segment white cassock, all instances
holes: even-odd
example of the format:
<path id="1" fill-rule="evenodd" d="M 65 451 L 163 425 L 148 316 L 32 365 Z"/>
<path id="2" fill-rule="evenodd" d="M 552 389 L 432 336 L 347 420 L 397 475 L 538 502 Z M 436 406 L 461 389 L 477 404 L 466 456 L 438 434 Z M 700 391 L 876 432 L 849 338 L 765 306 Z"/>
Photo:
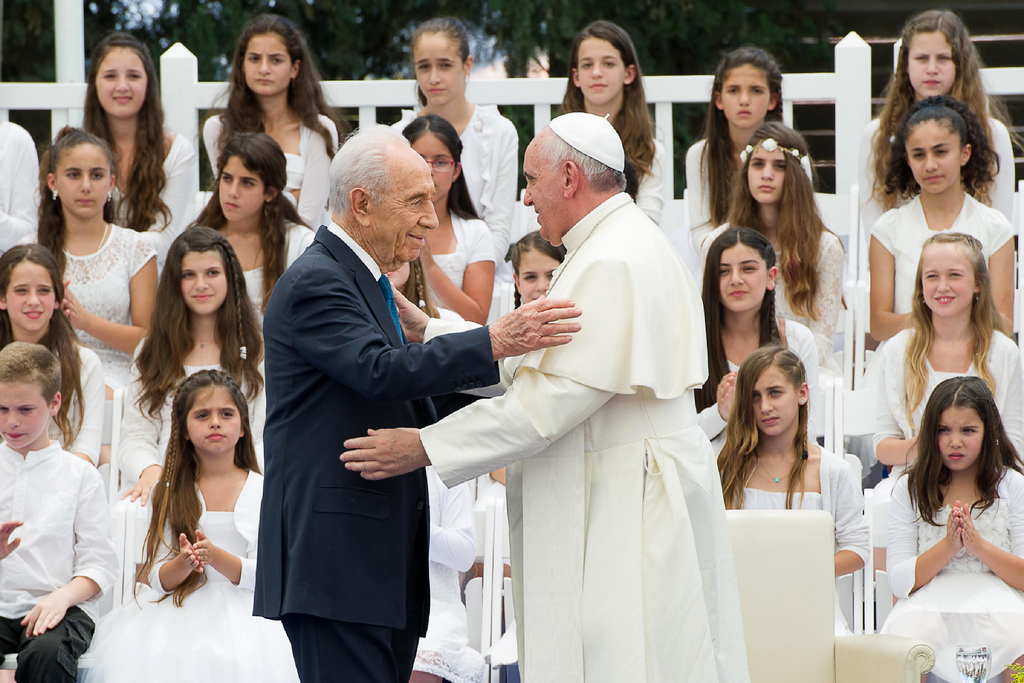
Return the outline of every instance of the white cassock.
<path id="1" fill-rule="evenodd" d="M 506 465 L 521 673 L 527 683 L 677 683 L 745 683 L 749 681 L 734 564 L 718 472 L 711 445 L 696 422 L 693 392 L 707 377 L 703 311 L 696 286 L 663 233 L 622 193 L 599 205 L 564 236 L 567 258 L 555 273 L 549 297 L 571 299 L 582 309 L 581 328 L 569 345 L 542 350 L 505 362 L 514 382 L 504 396 L 476 403 L 419 432 L 424 446 L 438 474 L 450 486 Z"/>

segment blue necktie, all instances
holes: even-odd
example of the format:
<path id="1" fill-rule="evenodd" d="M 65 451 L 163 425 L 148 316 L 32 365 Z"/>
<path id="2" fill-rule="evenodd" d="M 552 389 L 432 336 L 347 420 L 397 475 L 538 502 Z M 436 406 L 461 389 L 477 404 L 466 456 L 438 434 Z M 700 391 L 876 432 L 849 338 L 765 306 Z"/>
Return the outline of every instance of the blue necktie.
<path id="1" fill-rule="evenodd" d="M 391 284 L 386 274 L 382 274 L 379 280 L 377 281 L 384 296 L 391 316 L 398 332 L 399 337 L 404 345 L 405 342 L 401 326 L 397 308 L 393 296 Z"/>

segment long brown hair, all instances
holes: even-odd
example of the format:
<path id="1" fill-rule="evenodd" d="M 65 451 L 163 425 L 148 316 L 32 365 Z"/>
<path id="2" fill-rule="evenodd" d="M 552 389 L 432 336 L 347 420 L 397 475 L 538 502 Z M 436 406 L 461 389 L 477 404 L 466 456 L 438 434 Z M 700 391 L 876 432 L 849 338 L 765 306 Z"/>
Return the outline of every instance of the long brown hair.
<path id="1" fill-rule="evenodd" d="M 318 115 L 325 116 L 334 123 L 339 135 L 349 128 L 340 123 L 328 106 L 321 90 L 320 77 L 305 40 L 299 30 L 291 21 L 275 14 L 261 14 L 246 24 L 236 44 L 229 81 L 227 106 L 221 115 L 222 126 L 217 146 L 223 148 L 237 132 L 265 132 L 262 112 L 257 98 L 245 81 L 244 63 L 249 44 L 253 37 L 271 34 L 278 36 L 286 47 L 291 63 L 300 62 L 299 74 L 292 80 L 288 90 L 288 107 L 299 117 L 302 124 L 319 134 L 323 140 L 328 156 L 332 158 L 337 150 L 328 130 L 319 120 Z"/>
<path id="2" fill-rule="evenodd" d="M 52 312 L 47 331 L 39 343 L 55 355 L 60 362 L 62 403 L 54 420 L 60 433 L 62 445 L 66 448 L 70 448 L 80 432 L 84 412 L 81 383 L 81 361 L 77 334 L 62 309 L 65 293 L 62 274 L 52 253 L 44 247 L 36 244 L 14 246 L 0 257 L 0 292 L 6 301 L 14 269 L 22 263 L 32 263 L 45 269 L 49 274 L 57 306 Z M 15 341 L 9 312 L 5 309 L 0 311 L 0 349 Z M 73 424 L 69 415 L 72 405 L 76 408 L 78 418 Z"/>
<path id="3" fill-rule="evenodd" d="M 64 126 L 58 133 L 52 145 L 42 156 L 39 167 L 40 183 L 40 198 L 38 232 L 38 243 L 48 249 L 54 257 L 62 277 L 66 267 L 65 245 L 66 241 L 65 231 L 66 227 L 61 198 L 49 189 L 47 178 L 50 173 L 56 176 L 61 159 L 67 152 L 81 145 L 94 145 L 107 156 L 112 177 L 116 171 L 116 163 L 114 155 L 105 141 L 82 129 Z M 112 202 L 108 201 L 103 206 L 103 220 L 108 223 L 114 222 L 114 214 Z"/>
<path id="4" fill-rule="evenodd" d="M 1010 121 L 1005 105 L 998 97 L 986 95 L 980 73 L 982 62 L 960 17 L 951 11 L 931 10 L 915 15 L 904 26 L 901 33 L 901 44 L 894 73 L 883 94 L 885 101 L 879 116 L 879 128 L 872 142 L 874 162 L 874 183 L 870 194 L 886 210 L 896 207 L 898 197 L 888 192 L 885 184 L 893 148 L 890 142 L 917 98 L 908 74 L 909 52 L 913 38 L 918 34 L 940 32 L 951 46 L 955 75 L 949 96 L 966 104 L 977 118 L 987 139 L 990 131 L 988 118 L 990 114 L 1002 122 Z"/>
<path id="5" fill-rule="evenodd" d="M 905 200 L 920 194 L 921 189 L 909 165 L 907 150 L 907 140 L 914 129 L 924 122 L 934 121 L 959 138 L 959 152 L 968 143 L 971 147 L 969 159 L 960 169 L 960 183 L 963 191 L 982 202 L 987 203 L 999 164 L 998 156 L 991 146 L 987 131 L 983 129 L 981 123 L 964 103 L 947 96 L 935 96 L 916 102 L 908 111 L 892 141 L 889 163 L 884 181 L 886 195 Z"/>
<path id="6" fill-rule="evenodd" d="M 723 252 L 739 243 L 754 250 L 764 262 L 766 271 L 776 266 L 776 257 L 773 247 L 766 237 L 751 228 L 731 227 L 714 240 L 709 249 L 704 271 L 702 297 L 705 314 L 709 372 L 708 378 L 695 398 L 698 412 L 717 403 L 717 389 L 722 377 L 729 373 L 729 366 L 722 339 L 721 324 L 723 313 L 719 268 Z M 759 345 L 763 346 L 772 342 L 781 345 L 781 340 L 776 313 L 774 289 L 766 289 L 761 305 L 759 320 Z"/>
<path id="7" fill-rule="evenodd" d="M 910 497 L 922 520 L 934 526 L 939 526 L 935 519 L 937 512 L 943 508 L 945 492 L 952 480 L 952 474 L 943 462 L 938 443 L 939 429 L 942 413 L 949 408 L 971 409 L 976 413 L 983 425 L 983 439 L 976 470 L 976 486 L 981 498 L 971 506 L 971 511 L 983 511 L 993 505 L 998 497 L 998 485 L 1008 470 L 1022 471 L 1015 448 L 1005 432 L 998 408 L 988 384 L 978 377 L 961 377 L 946 379 L 938 385 L 929 398 L 923 414 L 921 432 L 917 443 L 918 455 L 908 468 L 906 473 Z"/>
<path id="8" fill-rule="evenodd" d="M 718 466 L 722 481 L 724 499 L 727 509 L 739 509 L 743 507 L 744 489 L 755 467 L 760 434 L 753 412 L 753 395 L 756 383 L 764 372 L 772 367 L 777 368 L 797 390 L 806 381 L 805 368 L 796 353 L 777 345 L 769 344 L 754 351 L 742 363 L 737 374 L 734 403 L 726 429 L 726 442 L 718 458 Z M 798 487 L 802 496 L 804 492 L 803 476 L 806 463 L 807 441 L 808 405 L 804 403 L 798 406 L 798 425 L 793 443 L 793 451 L 797 456 L 789 473 L 785 503 L 786 509 L 792 509 L 792 498 Z"/>
<path id="9" fill-rule="evenodd" d="M 633 164 L 640 181 L 646 176 L 651 174 L 656 150 L 654 140 L 655 127 L 646 102 L 642 73 L 636 49 L 630 35 L 619 26 L 609 21 L 599 20 L 590 24 L 577 34 L 571 49 L 566 90 L 561 107 L 561 113 L 585 112 L 585 101 L 582 91 L 573 81 L 572 74 L 578 67 L 580 46 L 585 39 L 594 38 L 608 42 L 618 51 L 624 67 L 635 66 L 636 74 L 632 82 L 623 86 L 623 102 L 620 110 L 611 121 L 621 139 L 626 158 Z"/>
<path id="10" fill-rule="evenodd" d="M 255 310 L 248 296 L 242 269 L 230 244 L 224 236 L 209 227 L 194 227 L 186 230 L 171 244 L 158 287 L 152 324 L 135 360 L 142 389 L 138 402 L 139 409 L 154 417 L 158 416 L 168 396 L 185 377 L 185 360 L 194 347 L 195 342 L 190 323 L 191 312 L 183 299 L 181 284 L 182 260 L 189 253 L 217 252 L 223 263 L 228 289 L 226 298 L 218 313 L 216 336 L 221 345 L 220 367 L 246 389 L 249 400 L 254 400 L 263 388 L 263 379 L 258 367 L 263 356 L 262 335 Z"/>
<path id="11" fill-rule="evenodd" d="M 84 113 L 83 128 L 106 141 L 113 151 L 117 146 L 108 126 L 107 116 L 98 99 L 96 83 L 101 65 L 108 54 L 115 49 L 125 49 L 134 52 L 142 62 L 147 79 L 145 99 L 139 112 L 135 140 L 135 151 L 131 167 L 126 169 L 121 181 L 124 191 L 115 211 L 120 226 L 139 232 L 145 232 L 155 225 L 157 230 L 164 230 L 174 220 L 169 208 L 160 196 L 167 181 L 163 166 L 168 151 L 165 138 L 164 119 L 157 73 L 149 50 L 143 43 L 127 33 L 115 32 L 108 35 L 98 43 L 91 54 Z"/>
<path id="12" fill-rule="evenodd" d="M 724 112 L 715 105 L 715 94 L 721 94 L 726 80 L 733 69 L 743 66 L 750 66 L 759 70 L 764 74 L 770 96 L 776 96 L 777 104 L 766 112 L 765 121 L 782 121 L 782 73 L 775 59 L 767 52 L 759 48 L 747 46 L 731 51 L 722 58 L 715 71 L 711 97 L 706 115 L 704 137 L 706 144 L 701 155 L 701 175 L 707 177 L 711 227 L 717 227 L 728 220 L 733 178 L 736 173 L 728 121 Z M 696 188 L 691 188 L 691 194 L 700 195 Z M 700 201 L 700 197 L 696 196 L 690 201 Z"/>
<path id="13" fill-rule="evenodd" d="M 830 233 L 823 222 L 814 199 L 814 189 L 799 160 L 791 154 L 785 152 L 785 177 L 779 202 L 777 231 L 780 248 L 779 261 L 779 274 L 786 286 L 785 297 L 794 314 L 816 320 L 819 313 L 814 305 L 819 286 L 819 271 L 818 260 L 820 244 L 824 233 Z M 748 178 L 748 171 L 752 152 L 734 177 L 732 206 L 729 217 L 729 224 L 753 228 L 763 233 L 767 231 L 761 218 L 760 206 L 751 194 Z M 770 122 L 758 127 L 749 143 L 755 148 L 771 137 L 783 148 L 797 150 L 801 156 L 808 156 L 806 143 L 801 135 L 782 123 Z"/>
<path id="14" fill-rule="evenodd" d="M 260 220 L 260 250 L 262 258 L 263 278 L 261 295 L 262 307 L 264 311 L 274 287 L 286 268 L 288 223 L 305 225 L 294 206 L 283 193 L 287 182 L 286 159 L 278 143 L 265 133 L 238 133 L 223 147 L 217 161 L 217 175 L 211 183 L 212 198 L 191 227 L 206 226 L 221 232 L 228 223 L 222 207 L 219 194 L 220 178 L 228 161 L 233 157 L 237 158 L 248 171 L 255 174 L 263 182 L 265 192 L 276 191 L 273 200 L 264 202 Z"/>
<path id="15" fill-rule="evenodd" d="M 440 318 L 440 314 L 433 300 L 421 259 L 418 257 L 412 261 L 408 262 L 409 272 L 407 280 L 401 287 L 397 287 L 399 292 L 431 318 Z"/>
<path id="16" fill-rule="evenodd" d="M 157 562 L 180 552 L 180 535 L 184 533 L 191 543 L 197 542 L 195 534 L 202 514 L 202 504 L 199 498 L 197 483 L 200 475 L 200 462 L 193 443 L 188 437 L 187 416 L 200 393 L 220 388 L 230 395 L 241 419 L 242 433 L 235 446 L 234 463 L 236 468 L 259 474 L 247 403 L 237 383 L 227 374 L 218 370 L 202 370 L 187 378 L 178 390 L 172 403 L 170 437 L 167 448 L 163 473 L 153 492 L 153 512 L 145 543 L 145 557 L 138 575 L 147 576 Z M 175 607 L 181 607 L 185 599 L 206 583 L 206 575 L 191 571 L 187 577 L 171 594 Z M 167 599 L 168 595 L 164 595 L 157 602 Z M 171 538 L 164 536 L 168 528 Z"/>
<path id="17" fill-rule="evenodd" d="M 981 242 L 972 236 L 953 232 L 940 232 L 933 235 L 924 243 L 918 265 L 908 327 L 912 331 L 905 352 L 906 376 L 903 399 L 907 422 L 912 428 L 916 427 L 912 415 L 925 396 L 928 378 L 927 357 L 934 338 L 934 328 L 931 309 L 926 304 L 923 293 L 923 274 L 924 254 L 930 246 L 940 244 L 955 245 L 972 266 L 974 280 L 979 289 L 971 309 L 970 324 L 972 337 L 971 342 L 971 355 L 974 366 L 982 380 L 993 390 L 997 384 L 987 360 L 993 337 L 997 333 L 1006 333 L 1003 319 L 996 306 L 992 293 L 991 279 Z"/>

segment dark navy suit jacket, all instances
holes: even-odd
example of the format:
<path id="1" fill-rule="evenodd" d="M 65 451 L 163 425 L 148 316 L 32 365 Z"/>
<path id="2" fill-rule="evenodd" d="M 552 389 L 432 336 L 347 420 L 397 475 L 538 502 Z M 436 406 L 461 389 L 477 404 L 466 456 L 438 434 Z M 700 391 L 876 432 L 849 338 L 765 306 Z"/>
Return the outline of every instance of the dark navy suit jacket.
<path id="1" fill-rule="evenodd" d="M 352 250 L 325 227 L 320 228 L 312 245 L 292 264 L 276 284 L 264 317 L 267 417 L 264 435 L 265 473 L 254 606 L 255 614 L 274 619 L 286 614 L 306 614 L 334 620 L 396 628 L 417 625 L 425 633 L 429 605 L 427 488 L 423 470 L 381 481 L 367 481 L 347 470 L 339 459 L 345 439 L 365 435 L 367 428 L 423 427 L 437 420 L 430 396 L 498 382 L 487 328 L 437 337 L 428 343 L 402 345 L 379 285 Z"/>

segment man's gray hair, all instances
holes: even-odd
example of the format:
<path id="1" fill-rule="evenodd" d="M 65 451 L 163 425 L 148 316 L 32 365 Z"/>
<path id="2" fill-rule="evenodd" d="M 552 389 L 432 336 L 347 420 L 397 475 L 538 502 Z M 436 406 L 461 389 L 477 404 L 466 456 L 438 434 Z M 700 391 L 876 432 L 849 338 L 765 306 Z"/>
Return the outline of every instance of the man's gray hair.
<path id="1" fill-rule="evenodd" d="M 553 168 L 566 161 L 570 161 L 579 167 L 593 190 L 597 192 L 624 191 L 626 183 L 624 173 L 617 171 L 597 160 L 580 152 L 568 144 L 552 130 L 546 138 L 541 141 L 540 152 Z"/>
<path id="2" fill-rule="evenodd" d="M 375 205 L 380 204 L 392 188 L 392 179 L 387 159 L 389 149 L 394 145 L 409 146 L 408 141 L 391 127 L 378 124 L 357 129 L 350 134 L 334 157 L 329 170 L 330 187 L 329 198 L 329 209 L 332 215 L 347 213 L 350 209 L 350 193 L 353 189 L 360 188 L 366 191 Z"/>

